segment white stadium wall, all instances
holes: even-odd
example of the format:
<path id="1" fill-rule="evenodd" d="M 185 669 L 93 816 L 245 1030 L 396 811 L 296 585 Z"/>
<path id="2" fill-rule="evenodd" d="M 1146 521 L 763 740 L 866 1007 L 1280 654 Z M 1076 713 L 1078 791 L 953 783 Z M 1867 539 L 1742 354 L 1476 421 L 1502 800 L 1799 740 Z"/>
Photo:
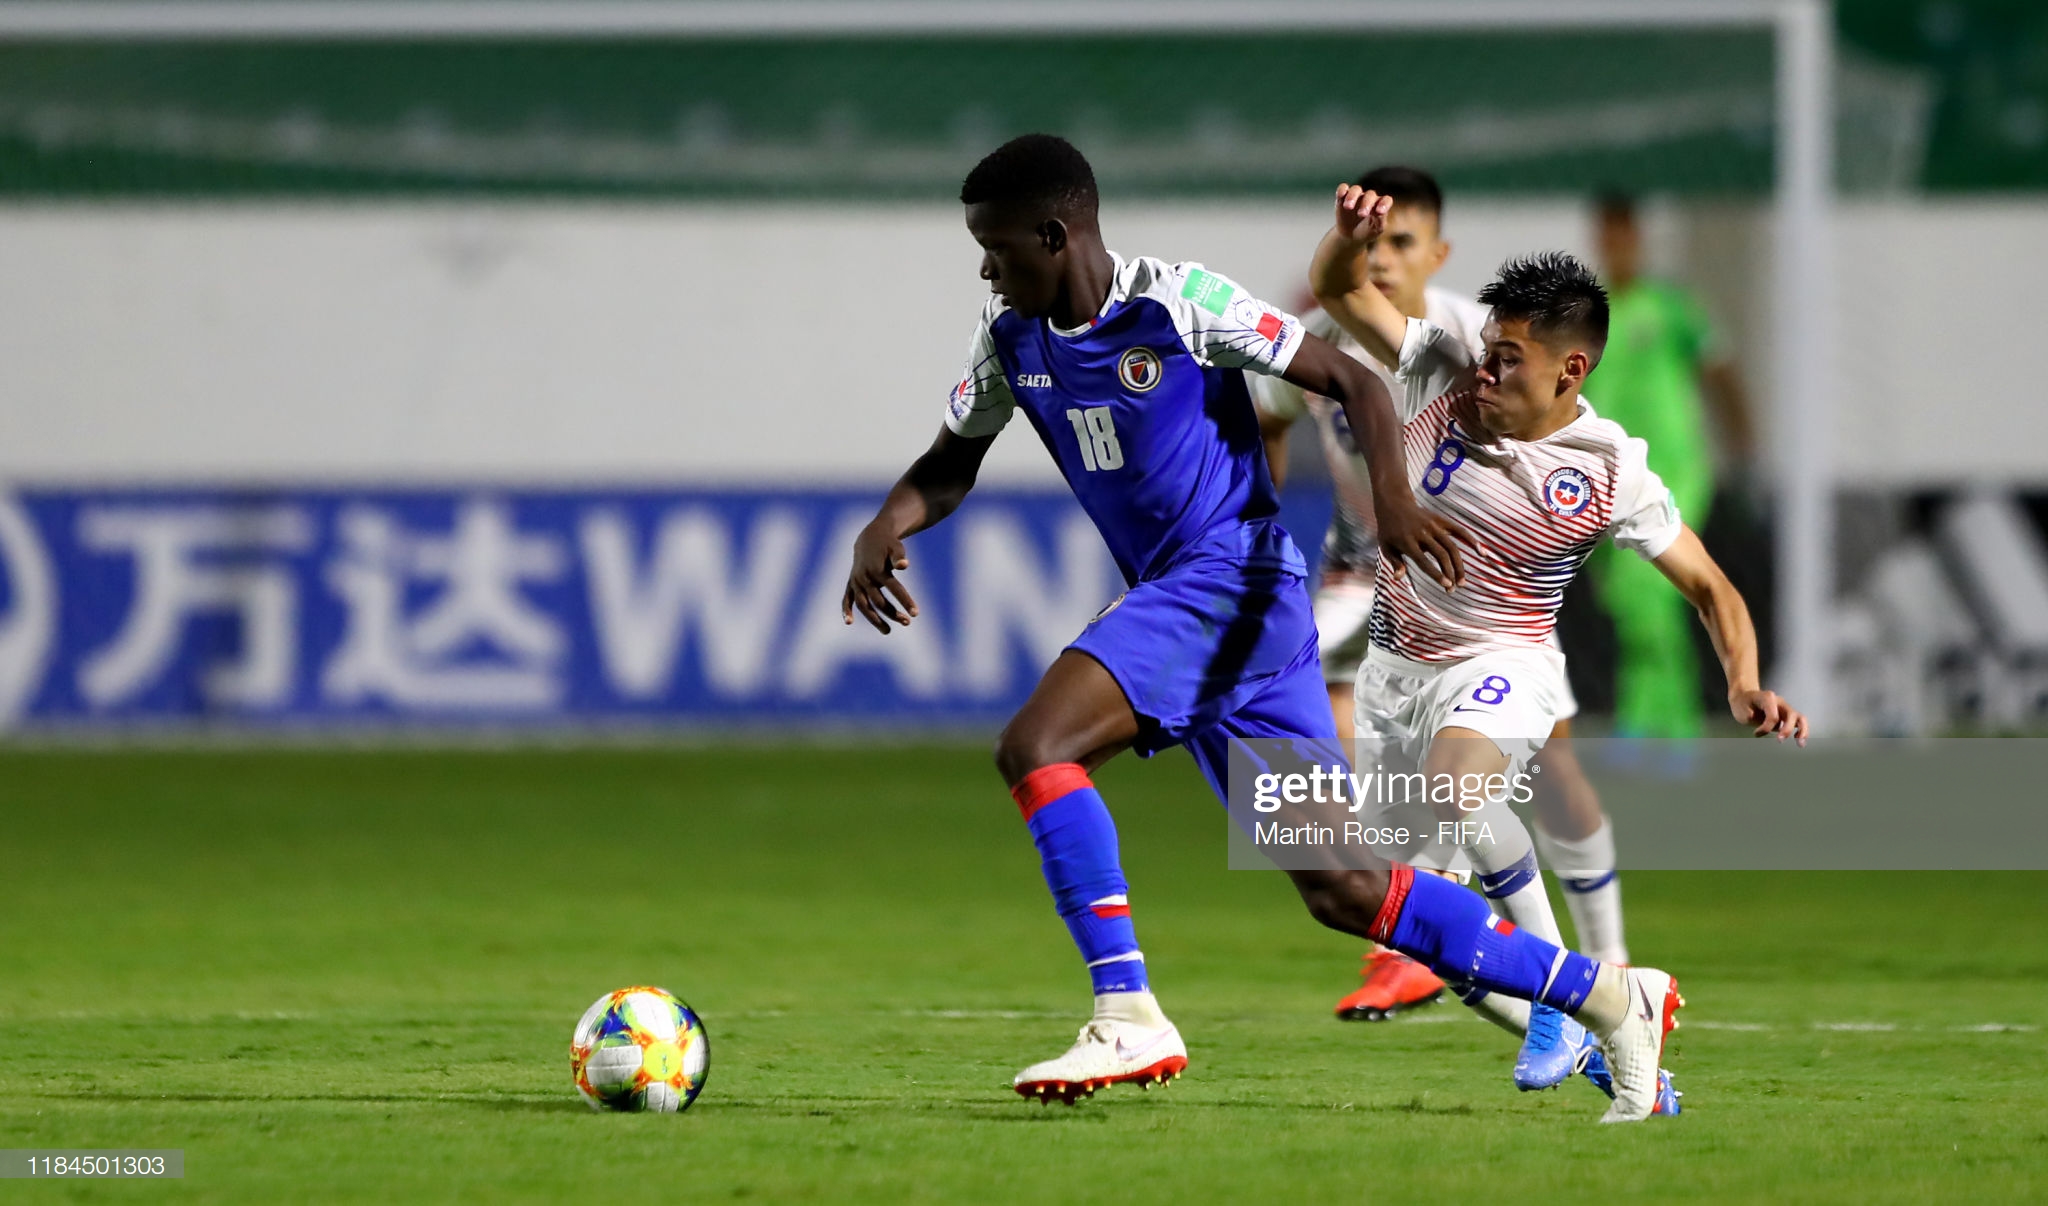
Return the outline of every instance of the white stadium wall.
<path id="1" fill-rule="evenodd" d="M 891 476 L 930 437 L 983 291 L 955 206 L 754 208 L 438 205 L 11 208 L 0 220 L 0 471 L 17 480 L 118 481 L 873 481 Z M 1847 205 L 1839 216 L 1839 477 L 1852 484 L 1906 485 L 2048 478 L 2048 418 L 2026 356 L 2041 307 L 2015 263 L 2048 263 L 2048 216 L 2037 207 L 1975 203 Z M 1325 213 L 1321 205 L 1236 204 L 1113 208 L 1105 223 L 1116 248 L 1204 260 L 1277 301 L 1292 304 Z M 1706 288 L 1768 407 L 1769 324 L 1752 304 L 1768 274 L 1768 242 L 1752 212 L 1664 217 L 1655 246 Z M 1585 220 L 1573 204 L 1466 205 L 1452 210 L 1449 286 L 1471 290 L 1504 254 L 1546 246 L 1584 247 Z M 1042 483 L 1051 467 L 1031 439 L 999 443 L 991 479 Z"/>
<path id="2" fill-rule="evenodd" d="M 2048 391 L 2036 366 L 2048 304 L 2038 291 L 2040 270 L 2048 264 L 2048 209 L 2035 204 L 1972 202 L 1906 207 L 1846 208 L 1840 217 L 1836 322 L 1839 338 L 1836 433 L 1838 476 L 1845 485 L 1939 484 L 1974 486 L 2048 483 Z"/>
<path id="3" fill-rule="evenodd" d="M 873 482 L 891 479 L 933 436 L 986 289 L 956 205 L 862 209 L 430 206 L 8 209 L 0 217 L 0 469 L 16 479 L 79 481 L 500 481 Z M 1285 305 L 1302 292 L 1307 257 L 1326 220 L 1321 205 L 1242 205 L 1113 210 L 1105 219 L 1115 248 L 1206 262 Z M 1461 211 L 1449 281 L 1469 290 L 1510 250 L 1574 241 L 1583 226 L 1569 206 L 1486 210 Z M 999 441 L 989 479 L 1044 483 L 1053 470 L 1029 436 Z"/>

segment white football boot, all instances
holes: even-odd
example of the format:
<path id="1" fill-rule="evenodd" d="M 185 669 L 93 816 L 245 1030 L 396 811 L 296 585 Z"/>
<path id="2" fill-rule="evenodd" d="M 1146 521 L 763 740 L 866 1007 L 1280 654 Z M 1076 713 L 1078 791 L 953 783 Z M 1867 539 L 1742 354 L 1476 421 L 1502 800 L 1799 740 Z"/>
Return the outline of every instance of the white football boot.
<path id="1" fill-rule="evenodd" d="M 1614 1032 L 1600 1041 L 1612 1078 L 1613 1102 L 1601 1121 L 1606 1123 L 1643 1121 L 1657 1111 L 1661 1093 L 1660 1064 L 1666 1036 L 1679 1025 L 1675 1014 L 1685 1004 L 1674 978 L 1665 972 L 1646 968 L 1624 968 L 1630 996 L 1628 1014 Z"/>
<path id="2" fill-rule="evenodd" d="M 1105 1014 L 1119 1012 L 1101 1007 L 1106 997 L 1098 1001 L 1097 1015 L 1081 1029 L 1075 1044 L 1062 1056 L 1027 1067 L 1014 1078 L 1013 1086 L 1020 1095 L 1046 1102 L 1056 1097 L 1070 1105 L 1104 1087 L 1120 1083 L 1136 1083 L 1146 1088 L 1178 1077 L 1188 1064 L 1185 1046 L 1177 1029 L 1152 1007 L 1146 1010 L 1159 1024 L 1151 1025 Z"/>

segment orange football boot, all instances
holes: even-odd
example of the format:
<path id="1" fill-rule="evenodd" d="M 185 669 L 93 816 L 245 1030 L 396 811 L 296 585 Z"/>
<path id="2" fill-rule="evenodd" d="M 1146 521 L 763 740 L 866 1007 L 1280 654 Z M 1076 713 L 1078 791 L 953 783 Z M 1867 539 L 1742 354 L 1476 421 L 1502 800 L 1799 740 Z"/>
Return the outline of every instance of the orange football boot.
<path id="1" fill-rule="evenodd" d="M 1339 1020 L 1384 1021 L 1403 1010 L 1434 1002 L 1445 990 L 1444 982 L 1419 962 L 1389 949 L 1376 947 L 1364 956 L 1363 985 L 1340 1001 L 1334 1010 Z"/>

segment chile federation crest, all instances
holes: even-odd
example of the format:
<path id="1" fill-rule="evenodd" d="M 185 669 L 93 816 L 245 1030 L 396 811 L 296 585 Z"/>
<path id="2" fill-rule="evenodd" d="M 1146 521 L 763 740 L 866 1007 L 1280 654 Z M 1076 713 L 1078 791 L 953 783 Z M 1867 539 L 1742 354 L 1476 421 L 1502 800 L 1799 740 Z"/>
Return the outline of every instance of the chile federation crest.
<path id="1" fill-rule="evenodd" d="M 1576 468 L 1564 467 L 1553 471 L 1544 481 L 1542 492 L 1542 504 L 1554 514 L 1568 518 L 1581 514 L 1592 502 L 1592 485 L 1586 474 Z"/>

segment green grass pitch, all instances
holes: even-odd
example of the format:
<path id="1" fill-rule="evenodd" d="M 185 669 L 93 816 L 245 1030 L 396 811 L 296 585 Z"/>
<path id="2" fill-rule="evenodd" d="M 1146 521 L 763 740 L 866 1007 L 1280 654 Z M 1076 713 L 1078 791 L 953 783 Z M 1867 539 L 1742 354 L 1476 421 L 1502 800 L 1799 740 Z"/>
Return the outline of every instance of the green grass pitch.
<path id="1" fill-rule="evenodd" d="M 1074 1108 L 1022 1102 L 1006 1086 L 1014 1069 L 1062 1049 L 1084 1018 L 1087 984 L 1046 896 L 1031 845 L 980 748 L 476 752 L 7 752 L 0 755 L 0 1147 L 178 1147 L 188 1154 L 182 1182 L 9 1184 L 8 1200 L 397 1201 L 1237 1201 L 1440 1200 L 1506 1191 L 1520 1198 L 2034 1199 L 2048 1193 L 2048 875 L 1636 874 L 1625 879 L 1635 953 L 1679 972 L 1691 1004 L 1669 1060 L 1687 1094 L 1684 1117 L 1621 1129 L 1594 1125 L 1605 1101 L 1581 1082 L 1538 1096 L 1513 1091 L 1506 1038 L 1447 1003 L 1389 1025 L 1338 1024 L 1328 1009 L 1354 982 L 1358 945 L 1313 925 L 1278 875 L 1225 871 L 1223 818 L 1184 756 L 1117 761 L 1099 777 L 1121 824 L 1138 926 L 1162 1000 L 1189 1040 L 1191 1071 L 1165 1090 L 1114 1089 Z M 604 990 L 641 981 L 672 987 L 708 1019 L 713 1065 L 705 1096 L 681 1117 L 592 1114 L 569 1084 L 566 1041 L 581 1010 Z"/>

